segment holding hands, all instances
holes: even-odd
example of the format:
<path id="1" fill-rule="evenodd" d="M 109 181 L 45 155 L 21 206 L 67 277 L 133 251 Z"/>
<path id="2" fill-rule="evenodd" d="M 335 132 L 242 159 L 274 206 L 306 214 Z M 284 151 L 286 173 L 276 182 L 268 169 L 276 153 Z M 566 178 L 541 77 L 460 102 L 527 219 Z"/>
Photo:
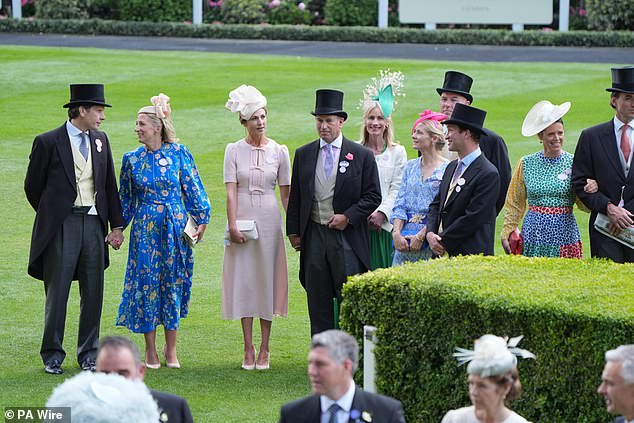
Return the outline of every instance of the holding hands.
<path id="1" fill-rule="evenodd" d="M 116 229 L 112 229 L 110 233 L 106 236 L 105 243 L 110 245 L 114 248 L 112 249 L 118 250 L 121 246 L 124 240 L 124 236 L 121 228 L 114 228 Z"/>

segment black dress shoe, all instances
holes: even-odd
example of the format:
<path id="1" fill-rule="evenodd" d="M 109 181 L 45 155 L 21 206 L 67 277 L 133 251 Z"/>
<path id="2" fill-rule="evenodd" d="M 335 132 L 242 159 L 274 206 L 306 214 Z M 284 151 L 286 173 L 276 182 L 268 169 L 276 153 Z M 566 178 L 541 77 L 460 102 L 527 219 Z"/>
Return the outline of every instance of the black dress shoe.
<path id="1" fill-rule="evenodd" d="M 63 369 L 61 367 L 61 363 L 57 360 L 53 360 L 45 365 L 44 371 L 49 374 L 61 374 L 63 373 Z"/>
<path id="2" fill-rule="evenodd" d="M 80 365 L 81 369 L 84 371 L 89 371 L 94 372 L 96 369 L 95 360 L 93 359 L 85 359 Z"/>

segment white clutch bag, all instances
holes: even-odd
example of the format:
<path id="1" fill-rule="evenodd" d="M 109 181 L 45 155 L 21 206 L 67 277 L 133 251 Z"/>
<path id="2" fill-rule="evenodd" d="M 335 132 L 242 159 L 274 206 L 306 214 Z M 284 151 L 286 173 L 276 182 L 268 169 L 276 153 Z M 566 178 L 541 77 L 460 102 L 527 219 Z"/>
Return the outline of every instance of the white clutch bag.
<path id="1" fill-rule="evenodd" d="M 255 220 L 236 220 L 236 224 L 237 228 L 243 235 L 247 240 L 257 240 L 259 237 Z M 225 240 L 229 240 L 230 238 L 228 227 L 225 231 L 224 238 Z"/>
<path id="2" fill-rule="evenodd" d="M 198 241 L 198 237 L 195 234 L 197 230 L 197 225 L 193 218 L 189 216 L 187 221 L 186 226 L 183 232 L 183 237 L 187 243 L 190 247 L 194 247 Z"/>

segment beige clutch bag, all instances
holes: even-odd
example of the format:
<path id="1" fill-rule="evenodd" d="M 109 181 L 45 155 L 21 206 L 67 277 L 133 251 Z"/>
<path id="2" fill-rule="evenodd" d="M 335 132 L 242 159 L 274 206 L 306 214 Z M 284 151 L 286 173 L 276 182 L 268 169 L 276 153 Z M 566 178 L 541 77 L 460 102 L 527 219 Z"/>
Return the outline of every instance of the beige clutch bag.
<path id="1" fill-rule="evenodd" d="M 236 225 L 238 229 L 243 235 L 247 240 L 257 240 L 259 237 L 255 220 L 236 220 Z M 229 240 L 230 236 L 229 231 L 227 225 L 224 236 L 224 240 Z"/>
<path id="2" fill-rule="evenodd" d="M 194 248 L 198 240 L 195 234 L 198 226 L 194 219 L 190 216 L 187 221 L 185 229 L 183 231 L 183 237 L 187 244 Z"/>

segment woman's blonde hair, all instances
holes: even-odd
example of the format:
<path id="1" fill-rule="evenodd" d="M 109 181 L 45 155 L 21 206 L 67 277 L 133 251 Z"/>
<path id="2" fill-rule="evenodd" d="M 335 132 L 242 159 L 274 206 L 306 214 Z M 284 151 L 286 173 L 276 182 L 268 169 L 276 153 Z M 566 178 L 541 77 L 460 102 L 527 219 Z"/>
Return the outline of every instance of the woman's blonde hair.
<path id="1" fill-rule="evenodd" d="M 365 146 L 368 142 L 369 136 L 366 125 L 366 120 L 371 111 L 377 108 L 382 115 L 381 109 L 378 102 L 374 102 L 368 107 L 364 107 L 363 121 L 362 122 L 360 132 L 360 140 L 361 144 Z M 393 125 L 391 117 L 384 117 L 385 123 L 385 129 L 383 133 L 383 139 L 385 142 L 387 147 L 391 148 L 398 144 L 395 140 Z"/>
<path id="2" fill-rule="evenodd" d="M 157 127 L 161 127 L 161 138 L 162 142 L 173 143 L 178 142 L 173 125 L 170 118 L 166 118 L 160 119 L 155 113 L 141 112 L 138 114 L 143 114 L 147 116 L 150 120 L 152 126 Z"/>
<path id="3" fill-rule="evenodd" d="M 439 122 L 432 120 L 424 120 L 418 125 L 422 125 L 425 131 L 432 137 L 436 139 L 434 144 L 437 151 L 442 151 L 446 143 L 445 140 L 445 135 L 442 126 Z"/>

